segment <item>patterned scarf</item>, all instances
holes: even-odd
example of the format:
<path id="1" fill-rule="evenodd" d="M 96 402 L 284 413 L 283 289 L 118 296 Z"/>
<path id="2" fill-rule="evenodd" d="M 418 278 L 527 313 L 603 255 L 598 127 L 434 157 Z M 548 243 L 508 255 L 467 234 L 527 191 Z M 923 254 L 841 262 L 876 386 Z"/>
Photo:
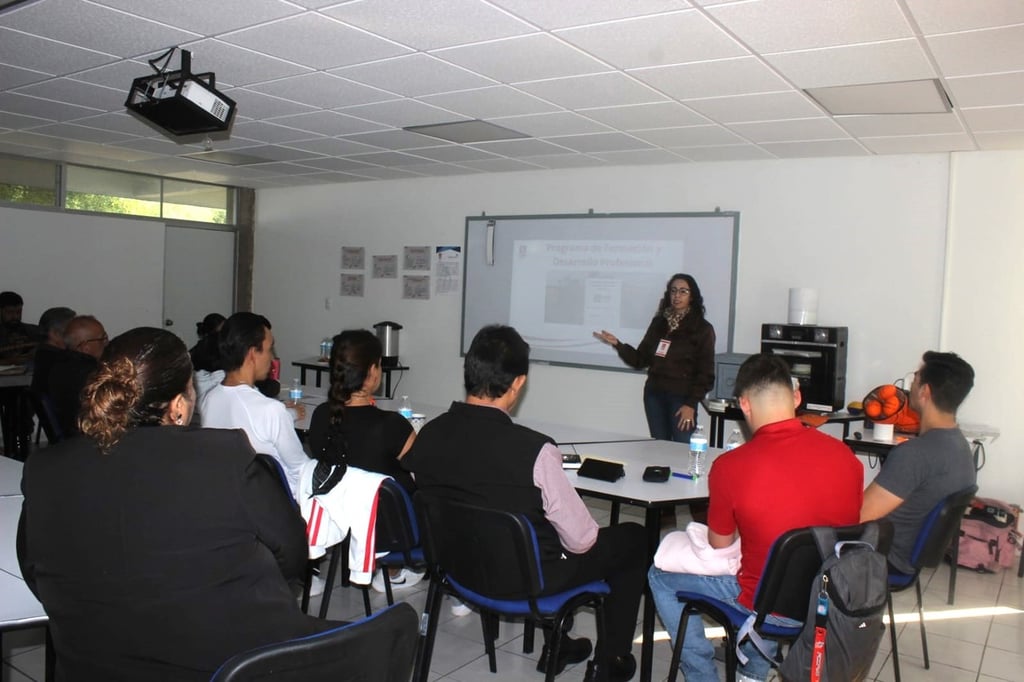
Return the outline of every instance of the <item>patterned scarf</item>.
<path id="1" fill-rule="evenodd" d="M 670 306 L 664 309 L 663 316 L 667 321 L 670 333 L 674 332 L 679 326 L 683 319 L 689 311 L 689 307 L 681 312 L 676 312 L 675 309 Z"/>

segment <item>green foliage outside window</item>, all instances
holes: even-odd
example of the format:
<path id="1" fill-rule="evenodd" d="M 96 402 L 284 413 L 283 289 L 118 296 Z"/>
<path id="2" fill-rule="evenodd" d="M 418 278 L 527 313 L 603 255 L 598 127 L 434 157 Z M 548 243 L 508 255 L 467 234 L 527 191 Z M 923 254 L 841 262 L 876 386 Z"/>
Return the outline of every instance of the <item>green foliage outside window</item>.
<path id="1" fill-rule="evenodd" d="M 38 188 L 14 184 L 0 183 L 0 201 L 29 204 L 44 206 L 56 206 L 56 194 L 54 190 L 45 188 Z"/>

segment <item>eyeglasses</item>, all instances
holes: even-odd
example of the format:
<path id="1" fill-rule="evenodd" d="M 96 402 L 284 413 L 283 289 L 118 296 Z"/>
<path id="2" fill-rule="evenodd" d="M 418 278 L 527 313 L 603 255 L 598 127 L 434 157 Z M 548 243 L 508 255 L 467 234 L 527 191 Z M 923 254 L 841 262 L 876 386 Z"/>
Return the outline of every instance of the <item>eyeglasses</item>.
<path id="1" fill-rule="evenodd" d="M 109 338 L 107 334 L 105 334 L 100 337 L 93 338 L 84 340 L 77 345 L 80 347 L 90 343 L 97 342 L 101 342 L 104 346 L 109 342 Z"/>
<path id="2" fill-rule="evenodd" d="M 670 295 L 675 295 L 677 294 L 682 295 L 686 295 L 690 294 L 690 289 L 686 288 L 670 288 L 669 291 Z"/>

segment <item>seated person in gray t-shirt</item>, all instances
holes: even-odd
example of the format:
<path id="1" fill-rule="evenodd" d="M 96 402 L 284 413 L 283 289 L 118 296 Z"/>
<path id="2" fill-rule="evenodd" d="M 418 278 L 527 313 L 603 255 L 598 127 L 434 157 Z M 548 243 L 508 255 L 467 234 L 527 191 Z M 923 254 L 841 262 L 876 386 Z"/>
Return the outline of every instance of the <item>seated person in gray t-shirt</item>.
<path id="1" fill-rule="evenodd" d="M 976 474 L 969 445 L 957 425 L 956 411 L 973 387 L 974 372 L 971 366 L 956 354 L 929 351 L 924 354 L 910 390 L 910 405 L 921 414 L 920 435 L 892 448 L 879 474 L 865 491 L 861 514 L 861 522 L 885 517 L 893 523 L 894 538 L 888 561 L 901 572 L 913 572 L 909 562 L 911 551 L 924 519 L 941 499 L 976 483 Z"/>

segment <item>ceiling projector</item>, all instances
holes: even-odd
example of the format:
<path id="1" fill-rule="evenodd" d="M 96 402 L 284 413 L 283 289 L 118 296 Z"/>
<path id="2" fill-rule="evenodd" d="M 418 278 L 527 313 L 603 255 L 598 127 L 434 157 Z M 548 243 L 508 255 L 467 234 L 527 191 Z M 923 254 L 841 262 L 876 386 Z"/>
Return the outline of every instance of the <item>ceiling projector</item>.
<path id="1" fill-rule="evenodd" d="M 215 88 L 215 77 L 212 72 L 197 74 L 191 74 L 191 52 L 182 49 L 180 70 L 167 71 L 166 67 L 176 48 L 171 48 L 168 52 L 148 62 L 157 73 L 134 79 L 125 104 L 129 112 L 144 121 L 173 136 L 183 136 L 227 131 L 233 123 L 237 103 Z M 165 60 L 162 67 L 155 66 L 160 60 Z"/>

